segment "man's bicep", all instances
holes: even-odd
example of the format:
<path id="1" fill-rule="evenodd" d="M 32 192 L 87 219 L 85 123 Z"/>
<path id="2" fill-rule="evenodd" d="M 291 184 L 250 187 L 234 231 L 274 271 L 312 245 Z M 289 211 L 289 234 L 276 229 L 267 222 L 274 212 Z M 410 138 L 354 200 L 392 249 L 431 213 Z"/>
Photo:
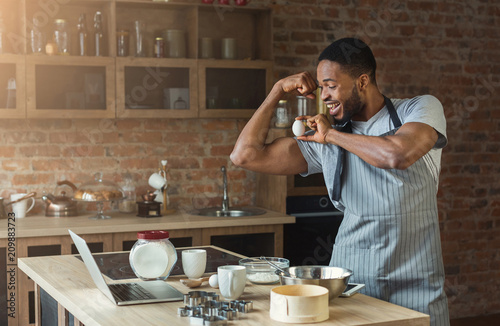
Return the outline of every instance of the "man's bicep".
<path id="1" fill-rule="evenodd" d="M 263 173 L 285 175 L 292 175 L 307 172 L 307 163 L 295 139 L 290 137 L 276 138 L 272 143 L 266 144 L 262 150 L 257 153 L 258 159 L 261 163 L 259 166 L 252 170 Z"/>
<path id="2" fill-rule="evenodd" d="M 396 142 L 399 148 L 412 156 L 416 156 L 415 160 L 421 157 L 431 150 L 435 145 L 438 139 L 438 132 L 428 124 L 416 122 L 410 122 L 404 124 L 395 134 L 394 136 L 390 136 L 394 142 Z"/>

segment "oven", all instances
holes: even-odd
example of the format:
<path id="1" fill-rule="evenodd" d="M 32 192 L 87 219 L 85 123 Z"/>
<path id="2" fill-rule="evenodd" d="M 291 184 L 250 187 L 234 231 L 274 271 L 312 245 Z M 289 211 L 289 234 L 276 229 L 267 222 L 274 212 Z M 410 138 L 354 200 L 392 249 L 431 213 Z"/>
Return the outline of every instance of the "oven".
<path id="1" fill-rule="evenodd" d="M 311 265 L 329 265 L 334 242 L 339 228 L 343 218 L 343 213 L 335 208 L 327 195 L 306 195 L 304 196 L 288 196 L 286 199 L 286 213 L 296 217 L 296 224 L 284 224 L 284 257 L 290 260 L 290 266 Z"/>

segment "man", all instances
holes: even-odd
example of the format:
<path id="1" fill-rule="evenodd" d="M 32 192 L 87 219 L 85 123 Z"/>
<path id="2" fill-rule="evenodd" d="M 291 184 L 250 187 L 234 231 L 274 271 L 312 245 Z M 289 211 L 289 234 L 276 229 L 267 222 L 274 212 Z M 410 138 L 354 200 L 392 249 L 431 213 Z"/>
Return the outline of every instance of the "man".
<path id="1" fill-rule="evenodd" d="M 440 167 L 441 150 L 446 144 L 446 124 L 441 103 L 432 96 L 421 96 L 410 99 L 388 99 L 380 93 L 376 81 L 376 61 L 369 47 L 359 39 L 345 38 L 334 42 L 320 54 L 316 82 L 308 72 L 284 78 L 276 83 L 265 100 L 241 132 L 231 156 L 233 164 L 257 172 L 275 174 L 303 174 L 323 173 L 330 197 L 335 206 L 344 212 L 344 219 L 336 237 L 330 265 L 348 268 L 354 271 L 351 282 L 366 283 L 365 294 L 432 315 L 430 325 L 449 325 L 447 301 L 444 291 L 444 272 L 441 250 L 436 197 Z M 333 127 L 325 115 L 320 115 L 296 118 L 305 121 L 312 131 L 295 139 L 290 137 L 280 138 L 269 144 L 264 144 L 276 104 L 287 93 L 296 93 L 313 99 L 317 86 L 335 124 Z"/>

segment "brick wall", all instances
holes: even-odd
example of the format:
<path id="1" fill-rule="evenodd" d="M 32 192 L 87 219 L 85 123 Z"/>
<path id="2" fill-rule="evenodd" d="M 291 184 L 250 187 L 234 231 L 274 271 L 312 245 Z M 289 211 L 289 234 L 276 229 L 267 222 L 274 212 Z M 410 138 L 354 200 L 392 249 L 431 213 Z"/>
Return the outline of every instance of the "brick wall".
<path id="1" fill-rule="evenodd" d="M 270 5 L 274 14 L 274 29 L 275 77 L 279 78 L 303 70 L 315 71 L 317 53 L 335 39 L 346 36 L 358 36 L 370 45 L 378 59 L 379 69 L 377 79 L 382 91 L 389 97 L 408 97 L 425 93 L 433 94 L 443 102 L 447 116 L 449 144 L 443 152 L 439 202 L 443 249 L 447 276 L 446 285 L 452 318 L 500 313 L 500 180 L 499 150 L 500 88 L 500 8 L 495 0 L 458 1 L 346 0 L 330 1 L 312 0 L 272 1 L 254 0 L 250 5 Z M 68 179 L 80 184 L 98 170 L 107 178 L 121 183 L 124 172 L 131 172 L 140 191 L 147 189 L 147 177 L 158 168 L 160 159 L 168 159 L 170 169 L 170 199 L 173 206 L 179 209 L 220 202 L 222 189 L 220 165 L 229 165 L 231 203 L 244 205 L 253 203 L 252 193 L 255 188 L 255 175 L 230 165 L 228 156 L 244 121 L 199 119 L 106 120 L 0 120 L 0 197 L 12 192 L 54 190 L 56 180 Z M 44 208 L 38 203 L 38 212 Z"/>
<path id="2" fill-rule="evenodd" d="M 314 71 L 318 52 L 333 40 L 347 36 L 359 36 L 372 47 L 379 66 L 377 79 L 382 92 L 391 97 L 409 97 L 428 92 L 442 101 L 447 118 L 449 145 L 444 149 L 440 188 L 438 195 L 443 249 L 446 274 L 446 290 L 449 297 L 451 318 L 500 313 L 500 197 L 500 122 L 500 8 L 496 0 L 472 1 L 445 0 L 439 1 L 359 0 L 328 1 L 298 0 L 294 1 L 273 1 L 275 71 L 278 78 L 306 69 Z"/>
<path id="3" fill-rule="evenodd" d="M 129 119 L 123 120 L 106 119 L 102 120 L 0 120 L 0 196 L 6 197 L 13 192 L 36 191 L 40 194 L 44 191 L 54 192 L 57 181 L 67 179 L 78 185 L 92 180 L 95 172 L 102 171 L 105 178 L 122 184 L 125 173 L 131 173 L 140 194 L 151 188 L 147 184 L 148 177 L 159 169 L 161 159 L 168 159 L 169 175 L 169 197 L 172 207 L 178 209 L 188 209 L 210 205 L 220 205 L 222 196 L 222 175 L 219 168 L 223 165 L 230 165 L 229 156 L 238 134 L 239 120 L 157 119 Z M 254 175 L 242 170 L 230 167 L 228 173 L 232 205 L 247 205 L 253 203 Z M 36 208 L 36 212 L 43 212 L 44 206 L 40 200 Z M 80 207 L 89 211 L 92 207 Z"/>

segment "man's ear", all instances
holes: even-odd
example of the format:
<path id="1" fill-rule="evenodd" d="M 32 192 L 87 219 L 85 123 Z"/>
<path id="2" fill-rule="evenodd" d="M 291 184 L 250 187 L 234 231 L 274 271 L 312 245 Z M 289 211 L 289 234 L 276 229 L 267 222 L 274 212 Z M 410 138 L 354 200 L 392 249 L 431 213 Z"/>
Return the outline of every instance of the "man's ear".
<path id="1" fill-rule="evenodd" d="M 365 90 L 370 82 L 370 78 L 367 74 L 363 74 L 359 76 L 358 81 L 358 86 L 360 90 Z"/>

